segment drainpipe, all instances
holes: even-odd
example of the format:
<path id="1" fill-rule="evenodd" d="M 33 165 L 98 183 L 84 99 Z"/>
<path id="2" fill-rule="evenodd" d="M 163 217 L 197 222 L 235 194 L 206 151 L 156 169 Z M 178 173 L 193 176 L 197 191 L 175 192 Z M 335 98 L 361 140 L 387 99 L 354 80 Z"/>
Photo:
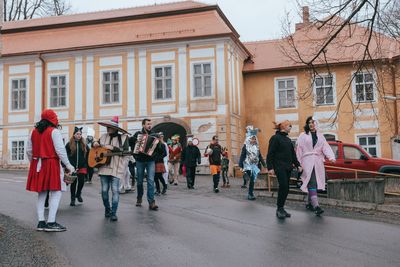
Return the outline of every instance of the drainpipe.
<path id="1" fill-rule="evenodd" d="M 393 95 L 396 99 L 394 101 L 394 114 L 395 134 L 395 138 L 398 138 L 399 134 L 399 127 L 398 114 L 397 103 L 398 99 L 397 92 L 395 74 L 396 76 L 395 67 L 395 61 L 394 63 L 391 59 L 390 65 L 392 80 L 393 91 Z"/>
<path id="2" fill-rule="evenodd" d="M 45 87 L 46 79 L 45 75 L 46 69 L 46 63 L 43 57 L 42 58 L 42 54 L 39 54 L 38 56 L 42 63 L 42 110 L 46 109 L 46 85 Z"/>

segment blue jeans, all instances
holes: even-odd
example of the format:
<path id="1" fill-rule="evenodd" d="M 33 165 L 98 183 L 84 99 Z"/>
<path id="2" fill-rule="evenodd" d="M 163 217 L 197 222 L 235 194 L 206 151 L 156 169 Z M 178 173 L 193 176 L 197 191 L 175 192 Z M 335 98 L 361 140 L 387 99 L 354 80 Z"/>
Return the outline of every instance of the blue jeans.
<path id="1" fill-rule="evenodd" d="M 137 176 L 137 197 L 138 199 L 143 197 L 144 192 L 143 188 L 144 172 L 146 168 L 147 176 L 147 199 L 149 203 L 149 204 L 154 201 L 154 184 L 155 166 L 155 162 L 153 161 L 138 161 L 136 162 Z"/>
<path id="2" fill-rule="evenodd" d="M 109 192 L 110 187 L 111 187 L 112 193 L 112 202 L 111 215 L 116 215 L 117 209 L 118 209 L 119 197 L 119 193 L 120 179 L 112 176 L 106 175 L 100 175 L 101 184 L 102 192 L 102 196 L 103 204 L 106 210 L 107 211 L 105 212 L 110 211 Z"/>

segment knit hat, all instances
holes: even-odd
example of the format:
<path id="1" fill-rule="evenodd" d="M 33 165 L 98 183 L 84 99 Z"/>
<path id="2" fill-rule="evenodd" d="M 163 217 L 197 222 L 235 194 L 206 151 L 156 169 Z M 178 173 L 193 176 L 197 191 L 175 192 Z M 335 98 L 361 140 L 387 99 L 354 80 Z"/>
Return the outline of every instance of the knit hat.
<path id="1" fill-rule="evenodd" d="M 41 118 L 42 120 L 46 120 L 53 124 L 54 126 L 58 126 L 59 123 L 57 114 L 51 109 L 46 109 L 42 111 Z"/>

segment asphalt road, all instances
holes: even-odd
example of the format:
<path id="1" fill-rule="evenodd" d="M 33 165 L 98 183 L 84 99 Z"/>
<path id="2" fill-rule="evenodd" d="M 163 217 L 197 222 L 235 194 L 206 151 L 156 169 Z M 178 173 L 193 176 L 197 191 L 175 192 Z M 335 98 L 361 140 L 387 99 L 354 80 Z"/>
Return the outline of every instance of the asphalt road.
<path id="1" fill-rule="evenodd" d="M 212 192 L 205 177 L 199 178 L 198 187 L 194 192 L 186 190 L 182 184 L 169 190 L 167 195 L 156 198 L 161 210 L 156 212 L 148 210 L 147 203 L 141 208 L 134 207 L 136 193 L 121 195 L 118 213 L 119 221 L 114 223 L 104 218 L 98 180 L 91 185 L 85 185 L 83 194 L 84 204 L 73 207 L 69 207 L 69 192 L 64 193 L 58 214 L 57 221 L 67 226 L 68 231 L 61 233 L 40 233 L 43 238 L 55 246 L 68 260 L 71 266 L 272 266 L 400 266 L 400 226 L 368 221 L 326 216 L 319 218 L 305 211 L 291 210 L 292 218 L 280 222 L 275 216 L 275 209 L 258 202 L 240 201 L 224 196 L 224 189 L 219 195 Z M 36 194 L 25 191 L 25 174 L 21 172 L 12 173 L 0 172 L 0 212 L 16 219 L 33 230 L 37 223 L 35 210 Z"/>

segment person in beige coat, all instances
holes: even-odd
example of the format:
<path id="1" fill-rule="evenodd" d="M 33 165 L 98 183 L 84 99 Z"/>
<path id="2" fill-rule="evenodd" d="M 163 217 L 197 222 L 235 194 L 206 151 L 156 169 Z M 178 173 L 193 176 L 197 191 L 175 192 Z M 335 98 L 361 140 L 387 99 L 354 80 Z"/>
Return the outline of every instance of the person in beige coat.
<path id="1" fill-rule="evenodd" d="M 120 180 L 124 177 L 127 169 L 127 156 L 125 156 L 129 151 L 129 144 L 127 132 L 124 129 L 120 128 L 118 123 L 119 119 L 116 115 L 110 122 L 99 122 L 100 125 L 107 127 L 107 133 L 102 135 L 99 140 L 93 143 L 93 147 L 97 147 L 102 146 L 108 149 L 112 152 L 125 152 L 123 153 L 111 156 L 111 161 L 106 165 L 99 167 L 98 173 L 101 181 L 102 191 L 102 198 L 105 209 L 105 217 L 117 222 L 118 218 L 116 214 L 118 208 Z M 110 186 L 112 193 L 111 207 L 110 209 L 109 194 Z"/>

